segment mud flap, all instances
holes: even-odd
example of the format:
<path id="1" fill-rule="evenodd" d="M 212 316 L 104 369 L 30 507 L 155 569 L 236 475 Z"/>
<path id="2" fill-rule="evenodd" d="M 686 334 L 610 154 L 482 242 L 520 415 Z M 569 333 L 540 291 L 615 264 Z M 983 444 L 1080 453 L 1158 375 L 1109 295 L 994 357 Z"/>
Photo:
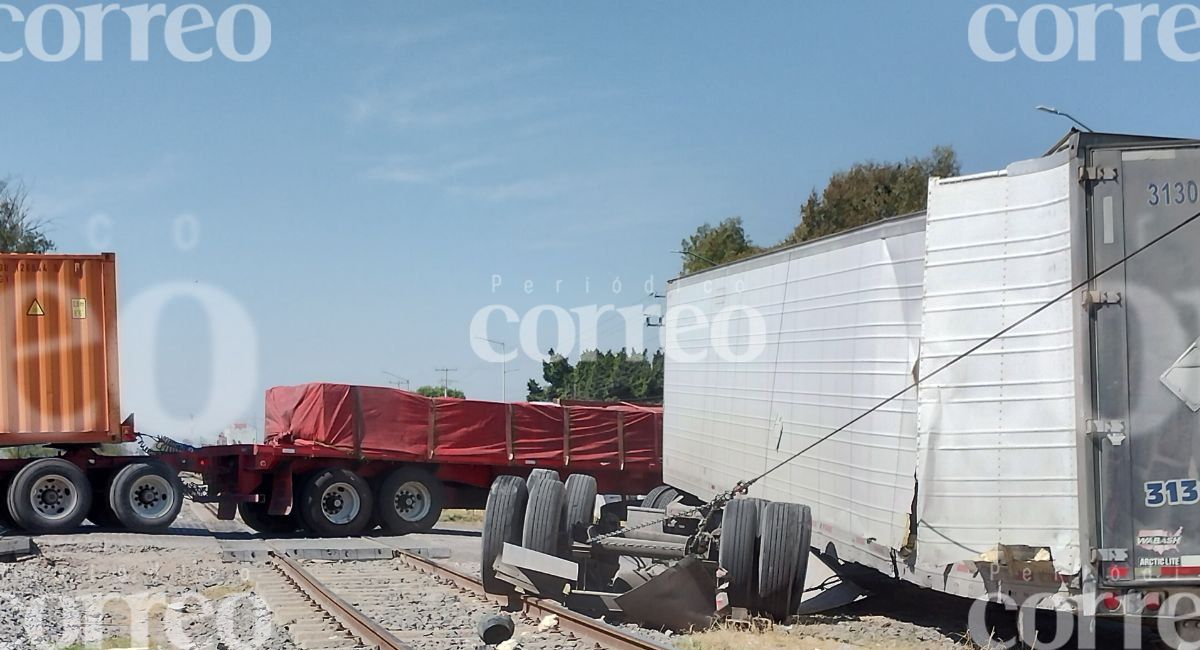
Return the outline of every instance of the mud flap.
<path id="1" fill-rule="evenodd" d="M 626 619 L 648 627 L 662 628 L 680 632 L 709 627 L 715 621 L 717 583 L 714 565 L 689 556 L 646 583 L 616 598 L 616 602 L 624 613 Z"/>

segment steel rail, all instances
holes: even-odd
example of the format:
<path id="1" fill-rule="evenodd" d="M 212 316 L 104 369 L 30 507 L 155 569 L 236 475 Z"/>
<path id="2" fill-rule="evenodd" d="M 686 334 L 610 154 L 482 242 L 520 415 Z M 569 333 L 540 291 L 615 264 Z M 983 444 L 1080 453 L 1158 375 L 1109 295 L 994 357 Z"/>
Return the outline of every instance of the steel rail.
<path id="1" fill-rule="evenodd" d="M 558 618 L 560 629 L 568 631 L 583 639 L 599 644 L 603 648 L 615 650 L 670 650 L 656 642 L 634 635 L 590 617 L 575 612 L 554 601 L 520 594 L 516 599 L 524 613 L 540 618 L 551 614 Z M 477 597 L 493 602 L 498 598 L 486 593 L 481 581 L 456 569 L 431 561 L 404 550 L 394 548 L 397 558 L 412 568 L 427 574 L 431 574 L 453 582 L 456 586 L 475 593 Z"/>
<path id="2" fill-rule="evenodd" d="M 360 639 L 364 644 L 383 650 L 415 650 L 410 646 L 405 644 L 391 633 L 337 595 L 294 560 L 277 551 L 272 551 L 272 559 L 276 567 L 301 591 L 329 614 L 351 634 Z"/>

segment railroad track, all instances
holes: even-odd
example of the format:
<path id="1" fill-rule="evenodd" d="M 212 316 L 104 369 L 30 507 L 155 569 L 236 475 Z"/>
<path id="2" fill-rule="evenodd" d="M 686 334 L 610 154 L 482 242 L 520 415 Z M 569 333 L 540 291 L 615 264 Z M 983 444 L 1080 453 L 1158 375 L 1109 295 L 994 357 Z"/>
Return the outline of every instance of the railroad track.
<path id="1" fill-rule="evenodd" d="M 255 578 L 258 591 L 298 644 L 310 649 L 355 648 L 379 648 L 383 650 L 473 650 L 482 645 L 477 632 L 478 620 L 501 612 L 503 604 L 485 593 L 479 579 L 455 569 L 388 546 L 396 554 L 392 560 L 338 562 L 297 560 L 275 550 L 269 567 L 260 567 Z M 524 650 L 581 650 L 587 648 L 610 648 L 616 650 L 664 650 L 664 646 L 570 610 L 554 602 L 527 596 L 518 600 L 519 610 L 510 612 L 515 625 L 514 638 Z"/>
<path id="2" fill-rule="evenodd" d="M 316 650 L 343 648 L 379 648 L 383 650 L 474 650 L 482 645 L 475 626 L 482 617 L 500 613 L 509 603 L 487 594 L 479 578 L 398 548 L 370 537 L 361 539 L 393 552 L 393 559 L 341 562 L 299 560 L 288 556 L 281 546 L 267 542 L 272 549 L 271 563 L 255 569 L 256 591 L 265 599 L 299 645 Z M 617 650 L 669 650 L 666 646 L 570 610 L 555 601 L 522 595 L 515 603 L 518 611 L 511 611 L 520 648 L 531 650 L 581 650 L 594 647 Z M 539 630 L 539 625 L 551 616 L 556 624 Z M 203 504 L 215 516 L 215 505 Z"/>

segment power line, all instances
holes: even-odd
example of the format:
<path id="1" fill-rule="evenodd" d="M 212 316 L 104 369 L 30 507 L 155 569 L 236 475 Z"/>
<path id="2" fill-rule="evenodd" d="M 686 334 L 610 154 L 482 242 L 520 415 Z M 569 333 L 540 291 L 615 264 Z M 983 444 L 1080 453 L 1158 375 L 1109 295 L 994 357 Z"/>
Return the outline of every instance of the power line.
<path id="1" fill-rule="evenodd" d="M 971 355 L 1052 307 L 1060 301 L 1091 285 L 1094 281 L 1126 263 L 1133 258 L 1171 236 L 1200 218 L 1200 213 L 1197 213 L 1149 242 L 1038 307 L 1020 319 L 953 358 L 884 400 L 752 479 L 737 486 L 742 489 L 746 488 L 785 466 L 819 445 L 864 419 L 881 408 Z"/>
<path id="2" fill-rule="evenodd" d="M 443 373 L 443 380 L 442 384 L 444 397 L 448 397 L 449 386 L 450 382 L 449 375 L 452 372 L 458 372 L 458 369 L 454 368 L 436 368 L 435 372 Z"/>

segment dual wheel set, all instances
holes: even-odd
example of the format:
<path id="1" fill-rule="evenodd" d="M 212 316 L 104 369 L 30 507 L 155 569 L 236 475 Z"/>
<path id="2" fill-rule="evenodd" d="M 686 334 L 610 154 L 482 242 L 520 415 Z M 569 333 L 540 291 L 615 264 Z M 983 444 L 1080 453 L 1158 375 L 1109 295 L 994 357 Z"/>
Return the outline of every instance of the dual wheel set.
<path id="1" fill-rule="evenodd" d="M 445 502 L 443 483 L 421 466 L 406 466 L 392 471 L 374 482 L 349 469 L 335 468 L 317 470 L 297 480 L 292 509 L 288 515 L 273 515 L 268 512 L 270 494 L 261 502 L 239 504 L 239 514 L 246 525 L 262 534 L 283 535 L 299 532 L 322 537 L 343 537 L 359 535 L 380 526 L 386 534 L 401 535 L 430 530 L 440 518 Z"/>
<path id="2" fill-rule="evenodd" d="M 176 472 L 166 464 L 152 460 L 130 464 L 111 470 L 97 469 L 86 472 L 75 464 L 60 458 L 47 458 L 30 462 L 9 478 L 4 485 L 5 505 L 8 516 L 15 526 L 28 532 L 41 534 L 68 532 L 77 528 L 87 519 L 98 526 L 120 528 L 137 532 L 156 532 L 168 528 L 179 514 L 183 500 L 183 486 Z"/>
<path id="3" fill-rule="evenodd" d="M 808 506 L 793 503 L 773 502 L 755 498 L 738 498 L 727 503 L 723 510 L 717 562 L 726 572 L 724 579 L 728 584 L 727 591 L 731 606 L 765 613 L 782 621 L 797 612 L 803 594 L 810 553 L 812 522 L 811 512 Z"/>
<path id="4" fill-rule="evenodd" d="M 564 483 L 556 471 L 536 468 L 528 479 L 512 476 L 500 476 L 492 484 L 487 501 L 482 539 L 482 578 L 485 589 L 492 594 L 503 595 L 512 592 L 512 586 L 496 576 L 494 565 L 506 542 L 542 553 L 569 559 L 573 540 L 580 535 L 586 536 L 586 530 L 593 525 L 597 483 L 594 477 L 578 474 L 570 475 Z"/>

